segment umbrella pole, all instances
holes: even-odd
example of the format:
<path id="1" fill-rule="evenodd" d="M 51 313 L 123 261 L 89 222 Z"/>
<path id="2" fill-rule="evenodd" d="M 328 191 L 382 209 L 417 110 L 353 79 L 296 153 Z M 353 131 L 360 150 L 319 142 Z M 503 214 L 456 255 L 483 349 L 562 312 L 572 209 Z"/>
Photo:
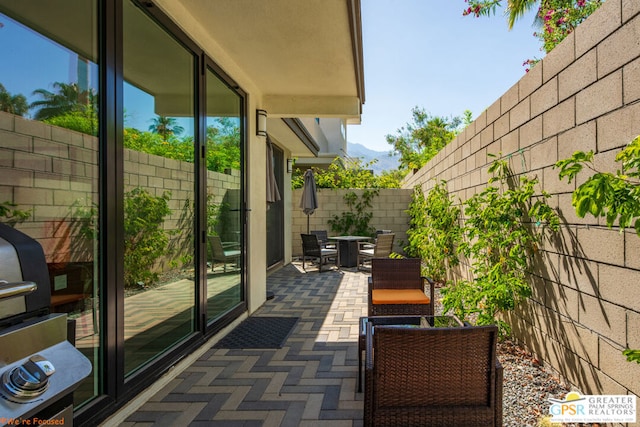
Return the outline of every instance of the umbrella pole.
<path id="1" fill-rule="evenodd" d="M 311 233 L 310 232 L 310 215 L 307 215 L 307 234 Z"/>

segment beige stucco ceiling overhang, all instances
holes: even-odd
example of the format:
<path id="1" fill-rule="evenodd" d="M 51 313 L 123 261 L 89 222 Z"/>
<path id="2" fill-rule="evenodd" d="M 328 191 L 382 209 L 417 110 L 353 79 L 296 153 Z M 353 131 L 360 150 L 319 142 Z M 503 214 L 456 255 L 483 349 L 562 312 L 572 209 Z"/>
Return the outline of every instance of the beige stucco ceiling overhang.
<path id="1" fill-rule="evenodd" d="M 364 97 L 360 0 L 180 0 L 185 10 L 189 11 L 192 17 L 247 75 L 262 94 L 262 108 L 268 111 L 269 117 L 338 117 L 359 120 Z"/>

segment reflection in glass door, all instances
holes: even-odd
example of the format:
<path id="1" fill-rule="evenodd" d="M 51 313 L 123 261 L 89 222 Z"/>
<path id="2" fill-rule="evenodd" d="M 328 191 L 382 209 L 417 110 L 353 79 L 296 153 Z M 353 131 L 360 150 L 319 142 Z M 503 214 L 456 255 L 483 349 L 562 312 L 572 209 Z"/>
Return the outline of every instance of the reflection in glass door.
<path id="1" fill-rule="evenodd" d="M 124 278 L 125 294 L 124 303 L 125 375 L 139 368 L 191 334 L 194 329 L 195 282 L 194 271 L 195 250 L 194 233 L 195 170 L 194 165 L 194 56 L 138 8 L 126 1 L 123 12 L 124 111 Z"/>
<path id="2" fill-rule="evenodd" d="M 64 0 L 49 0 L 45 2 L 0 1 L 0 162 L 1 189 L 0 194 L 0 221 L 36 239 L 44 250 L 50 279 L 49 283 L 37 283 L 37 287 L 50 287 L 50 311 L 56 313 L 65 313 L 75 324 L 75 345 L 92 363 L 93 371 L 73 394 L 76 407 L 98 396 L 101 385 L 100 319 L 98 315 L 101 302 L 99 290 L 98 249 L 98 213 L 100 208 L 98 166 L 99 153 L 98 126 L 99 99 L 104 95 L 99 92 L 98 1 L 71 2 Z M 7 419 L 0 412 L 0 423 Z"/>
<path id="3" fill-rule="evenodd" d="M 208 68 L 206 76 L 207 97 L 206 102 L 207 113 L 206 126 L 207 210 L 207 321 L 211 322 L 238 305 L 243 299 L 242 291 L 243 251 L 243 206 L 241 164 L 242 117 L 241 112 L 242 98 L 212 71 Z"/>

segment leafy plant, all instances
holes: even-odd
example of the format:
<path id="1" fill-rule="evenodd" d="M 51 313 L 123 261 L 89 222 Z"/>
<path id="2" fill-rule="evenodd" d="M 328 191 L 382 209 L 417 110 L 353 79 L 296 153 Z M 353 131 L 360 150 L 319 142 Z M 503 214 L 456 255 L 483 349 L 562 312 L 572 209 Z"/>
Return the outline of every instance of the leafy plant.
<path id="1" fill-rule="evenodd" d="M 166 254 L 169 240 L 167 234 L 163 228 L 165 217 L 171 213 L 168 203 L 171 192 L 165 192 L 159 197 L 151 195 L 146 189 L 136 188 L 125 194 L 125 219 L 124 223 L 125 247 L 124 265 L 125 269 L 124 277 L 126 286 L 136 286 L 141 283 L 147 285 L 158 280 L 159 274 L 153 271 L 153 267 L 159 258 Z"/>
<path id="2" fill-rule="evenodd" d="M 0 82 L 0 111 L 6 112 L 20 116 L 24 116 L 28 112 L 29 106 L 27 100 L 25 96 L 21 94 L 13 95 L 7 91 L 5 87 Z"/>
<path id="3" fill-rule="evenodd" d="M 596 170 L 593 164 L 593 151 L 585 152 L 577 151 L 570 158 L 558 161 L 555 166 L 560 169 L 559 175 L 561 179 L 567 177 L 569 183 L 586 167 L 596 172 L 573 192 L 572 203 L 579 217 L 584 217 L 587 213 L 597 217 L 605 217 L 607 226 L 612 227 L 617 221 L 621 230 L 627 227 L 633 226 L 640 237 L 640 135 L 632 141 L 616 156 L 615 161 L 620 162 L 622 167 L 616 173 L 600 172 Z"/>
<path id="4" fill-rule="evenodd" d="M 38 89 L 33 91 L 33 95 L 42 98 L 31 103 L 29 108 L 36 109 L 34 116 L 35 120 L 43 120 L 73 112 L 91 111 L 96 113 L 98 106 L 98 97 L 94 89 L 83 90 L 77 83 L 54 82 L 53 86 L 57 92 L 52 92 L 45 89 Z"/>
<path id="5" fill-rule="evenodd" d="M 134 150 L 190 163 L 194 163 L 194 144 L 192 136 L 176 137 L 185 130 L 173 119 L 159 116 L 151 127 L 154 132 L 142 131 L 129 127 L 124 129 L 124 147 Z M 240 124 L 230 118 L 215 118 L 212 125 L 207 127 L 206 158 L 207 170 L 212 171 L 223 172 L 227 169 L 239 170 L 241 157 L 240 142 Z"/>
<path id="6" fill-rule="evenodd" d="M 232 169 L 239 170 L 241 158 L 241 145 L 240 124 L 238 120 L 228 117 L 212 118 L 212 124 L 207 127 L 207 146 L 206 155 L 207 169 L 214 171 L 223 172 L 227 169 Z"/>
<path id="7" fill-rule="evenodd" d="M 17 204 L 7 201 L 0 203 L 0 221 L 14 228 L 16 224 L 21 223 L 28 219 L 31 215 L 31 210 L 24 210 L 14 209 L 17 205 Z"/>
<path id="8" fill-rule="evenodd" d="M 378 195 L 379 191 L 376 189 L 372 190 L 364 190 L 360 198 L 354 191 L 346 193 L 343 197 L 345 204 L 348 208 L 348 211 L 343 212 L 339 215 L 334 215 L 328 222 L 334 232 L 346 235 L 373 236 L 376 230 L 369 224 L 373 214 L 370 210 L 372 207 L 372 199 Z"/>
<path id="9" fill-rule="evenodd" d="M 50 117 L 43 120 L 43 122 L 56 126 L 76 131 L 89 135 L 97 136 L 98 132 L 98 117 L 94 110 L 89 105 L 87 108 L 81 111 L 71 111 L 63 113 L 59 115 Z"/>
<path id="10" fill-rule="evenodd" d="M 344 158 L 336 157 L 327 169 L 313 168 L 317 188 L 345 188 L 352 189 L 375 188 L 399 188 L 401 179 L 403 178 L 404 174 L 390 172 L 377 176 L 373 174 L 369 167 L 376 162 L 363 163 L 361 159 L 357 158 Z M 292 189 L 302 188 L 304 183 L 304 171 L 299 169 L 295 169 L 292 176 Z"/>
<path id="11" fill-rule="evenodd" d="M 595 172 L 586 181 L 576 188 L 572 196 L 572 203 L 579 218 L 590 214 L 595 217 L 605 217 L 607 226 L 611 228 L 617 221 L 621 232 L 627 227 L 633 226 L 640 238 L 640 135 L 634 139 L 616 156 L 615 161 L 621 163 L 622 168 L 614 173 L 600 172 L 595 169 L 593 162 L 594 151 L 585 152 L 577 151 L 570 158 L 558 161 L 555 166 L 560 169 L 559 175 L 560 179 L 567 177 L 570 183 L 583 170 L 585 166 Z M 625 349 L 623 353 L 629 361 L 640 363 L 640 350 Z"/>
<path id="12" fill-rule="evenodd" d="M 547 53 L 566 38 L 576 27 L 586 19 L 602 4 L 604 0 L 507 0 L 505 11 L 507 17 L 509 30 L 513 28 L 515 21 L 524 16 L 526 12 L 539 6 L 534 23 L 540 30 L 532 34 L 542 42 L 542 50 Z M 471 15 L 476 17 L 493 15 L 498 8 L 502 7 L 502 0 L 464 0 L 469 5 L 463 12 L 463 16 Z M 537 58 L 525 61 L 523 65 L 533 65 L 539 61 Z"/>
<path id="13" fill-rule="evenodd" d="M 397 131 L 397 135 L 386 135 L 386 141 L 393 146 L 393 150 L 400 155 L 400 170 L 407 170 L 419 169 L 423 166 L 450 142 L 454 139 L 460 130 L 460 126 L 471 122 L 471 112 L 465 111 L 464 118 L 458 117 L 451 118 L 432 116 L 423 109 L 414 106 L 412 110 L 412 121 Z"/>
<path id="14" fill-rule="evenodd" d="M 470 260 L 474 280 L 461 280 L 454 285 L 443 288 L 445 311 L 451 310 L 462 319 L 474 318 L 477 324 L 498 324 L 502 335 L 509 335 L 510 326 L 497 318 L 500 313 L 513 310 L 520 301 L 531 295 L 531 288 L 527 280 L 532 255 L 537 251 L 541 235 L 533 231 L 536 226 L 546 225 L 555 232 L 559 227 L 559 219 L 556 213 L 545 201 L 551 196 L 544 191 L 537 197 L 534 188 L 538 182 L 537 178 L 517 177 L 513 176 L 505 159 L 494 161 L 488 170 L 493 176 L 484 190 L 466 201 L 464 211 L 466 218 L 463 228 L 464 238 L 458 247 L 458 252 Z"/>
<path id="15" fill-rule="evenodd" d="M 422 259 L 426 275 L 437 282 L 444 283 L 446 279 L 446 273 L 449 267 L 457 265 L 459 261 L 456 251 L 457 246 L 461 237 L 461 228 L 459 222 L 460 208 L 454 205 L 446 188 L 446 181 L 440 181 L 431 189 L 425 198 L 422 188 L 416 185 L 408 211 L 410 218 L 409 228 L 407 234 L 409 244 L 405 249 L 408 255 Z"/>
<path id="16" fill-rule="evenodd" d="M 622 354 L 627 357 L 627 361 L 635 361 L 635 362 L 640 364 L 640 350 L 625 349 Z"/>

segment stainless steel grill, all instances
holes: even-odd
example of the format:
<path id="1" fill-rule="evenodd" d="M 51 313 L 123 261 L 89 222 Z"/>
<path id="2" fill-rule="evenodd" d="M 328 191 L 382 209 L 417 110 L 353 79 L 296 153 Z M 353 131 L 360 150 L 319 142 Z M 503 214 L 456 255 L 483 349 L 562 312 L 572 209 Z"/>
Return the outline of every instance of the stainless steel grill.
<path id="1" fill-rule="evenodd" d="M 68 339 L 68 330 L 73 330 L 73 322 L 67 319 L 66 314 L 49 314 L 50 298 L 51 300 L 48 270 L 43 250 L 38 242 L 13 228 L 0 223 L 0 426 L 22 423 L 33 425 L 43 424 L 45 420 L 56 420 L 68 426 L 73 424 L 73 392 L 84 378 L 90 374 L 92 367 L 90 362 Z"/>

